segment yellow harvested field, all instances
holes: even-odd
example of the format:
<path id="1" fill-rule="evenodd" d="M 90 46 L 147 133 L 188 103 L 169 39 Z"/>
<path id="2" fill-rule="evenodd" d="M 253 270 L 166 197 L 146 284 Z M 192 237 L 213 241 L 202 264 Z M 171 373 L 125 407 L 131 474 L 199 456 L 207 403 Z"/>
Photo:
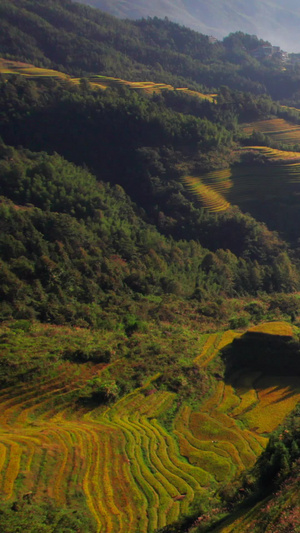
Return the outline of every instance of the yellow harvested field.
<path id="1" fill-rule="evenodd" d="M 251 135 L 253 131 L 260 132 L 271 137 L 271 139 L 275 141 L 293 145 L 295 144 L 300 143 L 300 126 L 296 124 L 290 123 L 283 119 L 277 118 L 272 119 L 256 121 L 242 125 L 242 128 L 245 134 Z"/>
<path id="2" fill-rule="evenodd" d="M 175 393 L 156 389 L 157 374 L 142 386 L 110 406 L 99 406 L 92 409 L 77 407 L 72 394 L 82 388 L 94 375 L 100 376 L 104 369 L 98 365 L 83 367 L 80 373 L 67 361 L 58 375 L 44 380 L 5 388 L 0 396 L 0 471 L 1 493 L 3 501 L 12 501 L 19 498 L 26 492 L 32 491 L 37 502 L 47 495 L 59 504 L 76 506 L 79 493 L 81 510 L 87 509 L 98 533 L 148 533 L 173 522 L 189 511 L 190 505 L 208 489 L 215 491 L 253 464 L 266 445 L 268 433 L 278 425 L 300 400 L 300 379 L 295 377 L 266 377 L 257 372 L 238 371 L 227 383 L 220 379 L 215 381 L 215 388 L 196 410 L 184 402 L 176 415 L 173 428 L 167 430 L 160 421 L 176 407 L 178 397 Z M 199 354 L 195 361 L 201 368 L 213 362 L 219 351 L 241 334 L 233 330 L 204 336 L 199 345 Z M 251 330 L 289 336 L 292 332 L 289 325 L 282 322 L 273 322 Z M 120 359 L 110 366 L 121 365 Z"/>
<path id="3" fill-rule="evenodd" d="M 254 388 L 250 388 L 244 392 L 239 392 L 238 394 L 240 399 L 240 403 L 235 408 L 232 412 L 232 416 L 239 418 L 244 412 L 249 411 L 249 410 L 254 408 L 255 406 L 259 401 L 258 395 L 256 389 Z"/>
<path id="4" fill-rule="evenodd" d="M 226 196 L 232 187 L 233 185 L 231 178 L 232 173 L 230 168 L 209 172 L 199 177 L 191 176 L 184 176 L 183 181 L 190 191 L 195 194 L 200 201 L 203 207 L 212 212 L 217 212 L 224 211 L 230 208 L 230 203 L 226 198 Z"/>
<path id="5" fill-rule="evenodd" d="M 185 93 L 186 94 L 190 94 L 188 95 L 194 96 L 202 100 L 207 100 L 212 103 L 214 103 L 217 96 L 217 94 L 206 94 L 195 91 L 190 90 L 187 88 L 177 88 L 176 91 L 180 91 Z"/>
<path id="6" fill-rule="evenodd" d="M 300 153 L 298 152 L 281 150 L 269 147 L 261 146 L 249 146 L 240 149 L 241 152 L 247 152 L 251 151 L 255 152 L 255 151 L 261 154 L 267 158 L 272 162 L 289 162 L 287 163 L 293 162 L 295 163 L 300 162 Z"/>
<path id="7" fill-rule="evenodd" d="M 177 416 L 175 427 L 180 446 L 180 452 L 193 464 L 204 465 L 205 451 L 211 451 L 205 468 L 216 480 L 220 474 L 220 468 L 228 468 L 224 462 L 224 457 L 230 460 L 231 466 L 229 478 L 233 476 L 243 468 L 248 468 L 255 463 L 257 455 L 261 452 L 268 442 L 266 436 L 282 423 L 285 418 L 294 408 L 300 400 L 300 378 L 290 377 L 260 377 L 259 373 L 243 373 L 235 379 L 233 385 L 219 383 L 215 392 L 205 400 L 200 411 L 193 412 L 185 409 Z"/>
<path id="8" fill-rule="evenodd" d="M 149 81 L 130 81 L 118 78 L 100 75 L 97 75 L 87 78 L 92 87 L 104 90 L 109 87 L 120 86 L 124 86 L 134 90 L 141 90 L 149 94 L 158 93 L 165 90 L 174 91 L 179 91 L 185 93 L 202 100 L 207 100 L 212 103 L 214 102 L 217 95 L 215 94 L 206 94 L 190 90 L 186 87 L 180 88 L 175 88 L 171 85 L 162 83 L 157 83 Z M 55 70 L 36 67 L 32 65 L 15 61 L 6 60 L 0 57 L 0 74 L 17 74 L 29 77 L 54 77 L 66 80 L 77 85 L 80 83 L 80 78 L 73 77 Z"/>
<path id="9" fill-rule="evenodd" d="M 90 82 L 93 86 L 105 87 L 104 88 L 116 86 L 125 86 L 131 89 L 138 90 L 140 89 L 148 93 L 160 92 L 163 90 L 174 90 L 173 86 L 161 83 L 157 83 L 148 81 L 143 81 L 135 82 L 107 76 L 98 75 L 88 78 Z"/>
<path id="10" fill-rule="evenodd" d="M 4 391 L 1 409 L 0 447 L 2 460 L 0 464 L 2 479 L 2 498 L 9 500 L 18 496 L 19 492 L 32 490 L 38 500 L 46 493 L 61 505 L 71 501 L 77 491 L 81 492 L 98 531 L 123 532 L 148 532 L 178 519 L 179 515 L 186 511 L 197 493 L 210 483 L 209 475 L 202 467 L 187 464 L 180 455 L 173 436 L 165 431 L 155 419 L 171 408 L 175 394 L 161 391 L 147 396 L 144 392 L 151 382 L 147 383 L 143 388 L 130 394 L 100 415 L 91 411 L 83 415 L 75 410 L 71 399 L 58 414 L 52 403 L 62 395 L 79 387 L 81 377 L 61 374 L 58 378 L 49 380 L 46 384 L 27 387 L 21 386 Z M 21 472 L 26 474 L 18 484 L 16 482 Z"/>
<path id="11" fill-rule="evenodd" d="M 211 352 L 214 351 L 215 345 L 218 344 L 219 336 L 218 334 L 212 334 L 211 336 L 210 334 L 204 345 L 200 354 L 195 358 L 195 362 L 198 364 L 202 365 L 203 363 Z"/>
<path id="12" fill-rule="evenodd" d="M 217 382 L 215 390 L 203 402 L 200 410 L 194 412 L 186 406 L 178 413 L 175 423 L 175 430 L 178 440 L 181 454 L 185 456 L 191 464 L 200 466 L 206 470 L 217 482 L 228 469 L 228 479 L 233 477 L 240 471 L 253 465 L 257 457 L 268 443 L 268 434 L 281 424 L 285 418 L 294 408 L 300 400 L 300 378 L 291 376 L 284 377 L 268 376 L 263 376 L 261 372 L 240 371 L 232 376 L 231 383 Z M 208 337 L 203 347 L 202 352 L 194 361 L 201 366 L 205 366 L 209 358 L 213 359 L 221 348 L 229 343 L 242 333 L 228 331 L 219 335 L 213 334 Z M 278 321 L 262 324 L 249 329 L 248 331 L 289 337 L 293 336 L 293 328 L 287 323 Z"/>
<path id="13" fill-rule="evenodd" d="M 223 395 L 222 403 L 220 404 L 219 409 L 220 412 L 228 413 L 239 407 L 241 403 L 241 398 L 239 398 L 234 389 L 232 385 L 228 384 L 225 384 Z"/>
<path id="14" fill-rule="evenodd" d="M 205 367 L 211 362 L 219 351 L 223 348 L 229 344 L 236 338 L 241 337 L 242 333 L 232 330 L 228 330 L 223 333 L 209 335 L 199 355 L 195 358 L 194 362 L 200 365 L 200 366 Z"/>
<path id="15" fill-rule="evenodd" d="M 190 176 L 183 177 L 184 182 L 188 187 L 197 197 L 205 208 L 212 212 L 219 212 L 227 210 L 230 206 L 230 203 L 226 200 L 224 196 L 217 191 L 215 187 L 205 184 L 203 180 L 199 178 Z"/>
<path id="16" fill-rule="evenodd" d="M 261 155 L 264 163 L 256 162 L 250 163 L 236 164 L 229 168 L 210 172 L 197 176 L 186 176 L 182 178 L 183 183 L 195 196 L 200 203 L 202 207 L 212 212 L 221 212 L 229 209 L 236 204 L 243 210 L 256 213 L 257 206 L 267 203 L 271 205 L 275 203 L 274 209 L 278 209 L 278 204 L 284 202 L 291 204 L 296 209 L 299 201 L 300 191 L 300 152 L 278 150 L 263 146 L 251 146 L 242 148 L 237 152 L 240 156 L 244 154 Z"/>
<path id="17" fill-rule="evenodd" d="M 266 434 L 271 432 L 282 423 L 287 414 L 292 411 L 300 400 L 300 378 L 291 376 L 283 377 L 274 376 L 272 377 L 258 379 L 255 385 L 259 402 L 253 408 L 242 415 L 241 419 L 249 429 L 254 431 L 259 434 Z"/>
<path id="18" fill-rule="evenodd" d="M 6 60 L 0 58 L 0 74 L 16 74 L 23 75 L 29 77 L 58 77 L 62 79 L 69 79 L 70 76 L 55 70 L 36 67 L 32 65 L 24 63 Z"/>
<path id="19" fill-rule="evenodd" d="M 248 331 L 252 332 L 256 332 L 263 333 L 271 335 L 278 335 L 292 337 L 293 335 L 293 329 L 291 325 L 285 322 L 280 321 L 276 321 L 274 322 L 269 322 L 260 324 L 250 328 L 249 329 Z"/>

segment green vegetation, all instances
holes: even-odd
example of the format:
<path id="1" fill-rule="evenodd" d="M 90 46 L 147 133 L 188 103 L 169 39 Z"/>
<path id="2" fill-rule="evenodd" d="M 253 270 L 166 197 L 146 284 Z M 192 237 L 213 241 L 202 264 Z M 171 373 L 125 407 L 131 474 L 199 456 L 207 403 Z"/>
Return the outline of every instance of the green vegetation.
<path id="1" fill-rule="evenodd" d="M 12 504 L 1 505 L 0 510 L 0 525 L 2 533 L 15 533 L 19 531 L 26 531 L 26 533 L 34 533 L 38 532 L 43 533 L 84 533 L 91 530 L 91 524 L 87 516 L 83 516 L 82 510 L 77 510 L 56 508 L 50 500 L 39 505 L 32 502 L 32 494 L 24 494 L 21 500 Z"/>
<path id="2" fill-rule="evenodd" d="M 183 180 L 202 206 L 212 212 L 227 211 L 234 205 L 238 205 L 241 210 L 249 212 L 255 219 L 265 221 L 269 228 L 278 232 L 295 247 L 298 236 L 297 228 L 299 205 L 298 201 L 299 195 L 300 172 L 299 152 L 285 151 L 263 146 L 248 146 L 241 149 L 239 162 L 234 164 L 227 168 L 204 173 L 199 176 L 185 176 Z"/>
<path id="3" fill-rule="evenodd" d="M 209 527 L 205 523 L 195 522 L 191 532 L 198 533 L 208 531 L 229 533 L 233 532 L 242 533 L 246 528 L 250 528 L 256 533 L 262 533 L 266 531 L 272 531 L 282 533 L 299 530 L 298 480 L 299 472 L 299 408 L 298 406 L 288 418 L 284 426 L 278 428 L 270 439 L 266 449 L 261 455 L 254 468 L 249 471 L 243 479 L 243 485 L 236 490 L 223 492 L 231 512 L 229 516 L 225 514 L 224 518 Z"/>
<path id="4" fill-rule="evenodd" d="M 276 119 L 263 120 L 243 125 L 243 131 L 248 134 L 250 134 L 254 131 L 256 132 L 260 132 L 270 137 L 273 141 L 281 143 L 289 144 L 293 147 L 295 144 L 299 144 L 300 136 L 300 130 L 298 125 L 292 124 L 283 119 L 278 118 Z"/>
<path id="5" fill-rule="evenodd" d="M 253 33 L 268 39 L 274 44 L 279 44 L 290 52 L 299 52 L 297 41 L 297 30 L 299 23 L 299 14 L 297 6 L 293 0 L 287 0 L 284 4 L 277 0 L 263 0 L 256 4 L 246 5 L 235 0 L 223 0 L 222 3 L 216 2 L 207 3 L 206 0 L 199 0 L 195 3 L 185 3 L 181 5 L 170 3 L 166 3 L 162 0 L 154 0 L 149 4 L 145 4 L 140 0 L 85 0 L 81 3 L 96 7 L 113 15 L 124 19 L 126 18 L 137 19 L 156 16 L 163 19 L 167 16 L 171 20 L 175 20 L 187 27 L 221 39 L 233 28 L 237 28 L 251 34 L 247 37 L 249 42 L 253 41 Z M 242 55 L 242 51 L 235 49 L 236 56 Z M 243 52 L 245 57 L 245 48 Z"/>
<path id="6" fill-rule="evenodd" d="M 206 335 L 196 332 L 188 321 L 184 328 L 164 323 L 148 322 L 148 334 L 135 331 L 128 336 L 107 330 L 94 331 L 19 320 L 2 323 L 1 332 L 1 352 L 3 356 L 0 431 L 1 462 L 0 466 L 2 499 L 7 502 L 0 513 L 9 531 L 17 525 L 27 531 L 41 523 L 41 531 L 50 531 L 53 526 L 78 531 L 151 531 L 162 528 L 184 516 L 186 521 L 192 521 L 198 499 L 202 500 L 202 517 L 214 507 L 220 506 L 220 499 L 214 491 L 224 489 L 235 476 L 251 466 L 267 444 L 265 427 L 258 429 L 259 420 L 265 413 L 265 396 L 270 399 L 269 384 L 249 371 L 232 374 L 233 386 L 216 379 L 216 364 L 222 373 L 218 351 L 241 335 L 233 332 Z M 281 378 L 271 396 L 277 413 L 270 431 L 277 427 L 300 399 L 300 377 L 288 376 L 285 382 Z M 28 516 L 32 508 L 37 508 L 34 524 L 28 524 Z M 278 323 L 276 329 L 291 331 L 289 324 Z M 190 349 L 179 358 L 174 354 L 183 353 L 181 343 Z M 265 326 L 266 331 L 274 331 L 272 323 Z M 248 407 L 248 419 L 244 418 L 246 403 Z M 273 453 L 269 443 L 266 454 Z M 69 510 L 55 510 L 56 505 Z M 101 357 L 104 344 L 107 352 Z M 288 400 L 284 397 L 289 386 Z"/>
<path id="7" fill-rule="evenodd" d="M 99 74 L 135 81 L 143 81 L 147 80 L 179 86 L 199 89 L 204 86 L 213 89 L 226 85 L 234 89 L 252 92 L 257 95 L 267 92 L 275 99 L 287 98 L 293 99 L 297 93 L 299 84 L 299 70 L 297 66 L 283 71 L 279 60 L 266 58 L 259 61 L 250 54 L 267 42 L 240 32 L 230 35 L 221 43 L 210 43 L 208 37 L 168 21 L 155 18 L 135 22 L 118 20 L 109 15 L 89 7 L 66 0 L 62 2 L 57 0 L 15 0 L 8 2 L 1 0 L 0 6 L 1 20 L 1 36 L 0 44 L 2 55 L 9 59 L 31 63 L 36 66 L 58 69 L 77 76 Z"/>
<path id="8" fill-rule="evenodd" d="M 271 435 L 294 409 L 300 399 L 299 363 L 299 288 L 298 211 L 299 155 L 297 143 L 299 111 L 273 101 L 269 95 L 293 100 L 299 75 L 286 72 L 273 63 L 259 62 L 250 57 L 251 48 L 264 44 L 253 37 L 235 33 L 214 46 L 203 36 L 165 20 L 120 21 L 69 0 L 0 2 L 1 25 L 0 100 L 1 135 L 0 148 L 0 405 L 0 525 L 8 531 L 75 531 L 110 533 L 153 533 L 157 531 L 206 531 L 221 517 L 227 518 L 240 493 L 252 484 L 261 491 L 263 471 L 275 487 L 292 468 L 297 446 L 284 438 L 285 451 Z M 277 135 L 269 136 L 272 127 L 281 127 Z M 36 522 L 28 523 L 29 514 L 35 512 Z"/>

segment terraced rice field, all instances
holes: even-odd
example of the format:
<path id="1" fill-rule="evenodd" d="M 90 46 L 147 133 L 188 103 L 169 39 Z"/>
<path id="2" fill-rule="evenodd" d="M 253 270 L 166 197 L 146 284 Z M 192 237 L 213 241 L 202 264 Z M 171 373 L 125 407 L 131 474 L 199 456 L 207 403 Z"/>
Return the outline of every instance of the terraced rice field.
<path id="1" fill-rule="evenodd" d="M 227 210 L 230 206 L 230 203 L 226 200 L 224 192 L 225 194 L 232 185 L 230 179 L 231 172 L 229 168 L 224 171 L 219 171 L 211 172 L 200 177 L 187 176 L 183 178 L 185 184 L 191 192 L 195 194 L 205 208 L 212 212 L 219 212 Z"/>
<path id="2" fill-rule="evenodd" d="M 241 152 L 256 152 L 260 154 L 266 158 L 266 161 L 273 163 L 286 163 L 284 162 L 293 163 L 300 163 L 300 153 L 292 151 L 285 151 L 263 146 L 252 146 L 241 149 Z"/>
<path id="3" fill-rule="evenodd" d="M 259 132 L 269 136 L 274 141 L 288 144 L 293 145 L 300 143 L 300 126 L 290 123 L 283 119 L 277 118 L 273 119 L 256 121 L 242 125 L 242 128 L 245 134 L 251 135 L 253 131 Z"/>
<path id="4" fill-rule="evenodd" d="M 74 382 L 66 387 L 60 377 L 45 383 L 39 383 L 34 387 L 20 387 L 3 391 L 1 400 L 0 435 L 1 457 L 1 491 L 3 500 L 10 500 L 27 491 L 32 491 L 38 500 L 46 495 L 62 505 L 68 504 L 82 495 L 94 519 L 96 531 L 115 532 L 153 531 L 178 518 L 179 514 L 186 511 L 195 494 L 201 493 L 208 480 L 206 472 L 185 463 L 179 454 L 175 441 L 157 421 L 157 417 L 171 406 L 175 395 L 164 391 L 147 396 L 144 389 L 137 390 L 123 399 L 99 418 L 96 412 L 82 413 L 74 411 L 71 404 L 64 403 L 64 409 L 60 411 L 59 398 L 71 392 L 72 387 L 81 385 Z"/>
<path id="5" fill-rule="evenodd" d="M 180 91 L 195 97 L 213 102 L 217 95 L 213 94 L 204 94 L 196 91 L 192 91 L 187 88 L 175 88 L 170 85 L 162 83 L 156 83 L 148 81 L 140 82 L 134 82 L 112 77 L 96 75 L 88 78 L 88 80 L 92 86 L 103 90 L 110 87 L 124 86 L 134 90 L 141 90 L 146 93 L 151 94 L 165 90 Z M 33 65 L 14 61 L 7 60 L 0 58 L 0 74 L 17 74 L 32 78 L 47 77 L 53 77 L 68 81 L 77 85 L 80 83 L 80 78 L 75 78 L 55 70 L 39 68 Z"/>
<path id="6" fill-rule="evenodd" d="M 156 83 L 152 82 L 133 82 L 117 78 L 99 75 L 88 78 L 91 85 L 99 86 L 103 88 L 118 86 L 123 86 L 127 87 L 131 89 L 142 90 L 147 93 L 151 94 L 155 92 L 159 92 L 162 90 L 174 90 L 173 86 L 169 85 Z"/>
<path id="7" fill-rule="evenodd" d="M 208 102 L 214 103 L 216 99 L 217 95 L 218 94 L 207 94 L 201 93 L 197 91 L 193 91 L 188 89 L 189 88 L 178 88 L 175 90 L 183 92 L 192 96 L 194 96 L 200 99 L 204 99 L 210 101 Z"/>
<path id="8" fill-rule="evenodd" d="M 250 147 L 252 151 L 263 156 L 265 160 L 265 164 L 260 165 L 254 164 L 236 165 L 232 169 L 231 179 L 233 183 L 233 187 L 227 193 L 226 198 L 231 205 L 237 205 L 244 211 L 248 211 L 259 220 L 266 221 L 270 229 L 286 232 L 289 238 L 293 238 L 294 231 L 292 220 L 299 209 L 300 183 L 300 160 L 299 153 L 276 150 L 265 147 Z M 291 216 L 291 223 L 286 223 Z"/>
<path id="9" fill-rule="evenodd" d="M 95 85 L 101 86 L 104 88 L 116 86 L 124 86 L 130 89 L 141 90 L 149 94 L 160 92 L 164 90 L 168 90 L 182 92 L 198 98 L 203 100 L 207 100 L 213 103 L 217 95 L 213 94 L 206 94 L 199 92 L 190 90 L 184 87 L 182 88 L 175 88 L 170 85 L 162 83 L 157 83 L 148 81 L 144 81 L 134 82 L 116 78 L 99 75 L 97 76 L 89 77 L 90 84 Z"/>
<path id="10" fill-rule="evenodd" d="M 160 421 L 160 417 L 168 412 L 177 400 L 177 394 L 155 388 L 156 375 L 142 387 L 124 397 L 111 407 L 90 409 L 74 402 L 74 391 L 79 391 L 92 376 L 100 378 L 107 365 L 100 364 L 78 371 L 76 366 L 65 363 L 56 377 L 41 378 L 33 384 L 24 383 L 2 390 L 0 400 L 0 487 L 3 501 L 11 501 L 31 491 L 37 501 L 47 496 L 62 505 L 86 506 L 94 520 L 95 531 L 109 533 L 149 533 L 176 520 L 181 514 L 187 512 L 189 505 L 205 491 L 213 491 L 223 485 L 244 469 L 252 465 L 267 443 L 267 433 L 279 424 L 300 400 L 300 379 L 273 377 L 242 371 L 232 379 L 231 384 L 218 380 L 213 391 L 196 411 L 186 404 L 182 405 L 175 419 L 173 431 L 167 431 Z M 199 354 L 194 362 L 201 367 L 207 367 L 222 348 L 242 334 L 234 331 L 204 335 Z M 292 335 L 291 327 L 283 322 L 260 325 L 260 331 L 271 334 Z"/>
<path id="11" fill-rule="evenodd" d="M 178 439 L 180 452 L 192 464 L 196 467 L 203 468 L 211 477 L 210 483 L 212 487 L 219 483 L 226 483 L 234 476 L 243 470 L 252 466 L 259 455 L 266 445 L 268 434 L 281 424 L 288 413 L 292 411 L 300 400 L 300 378 L 292 376 L 285 377 L 275 376 L 265 376 L 258 372 L 241 371 L 234 376 L 230 384 L 219 381 L 212 395 L 203 402 L 199 411 L 194 411 L 187 405 L 183 406 L 175 421 L 175 433 Z M 196 360 L 199 365 L 206 364 L 212 355 L 228 344 L 240 334 L 229 331 L 223 334 L 213 334 L 208 338 L 201 354 Z M 262 324 L 251 330 L 273 335 L 292 336 L 292 329 L 290 325 L 280 322 Z"/>
<path id="12" fill-rule="evenodd" d="M 62 79 L 69 79 L 69 76 L 56 70 L 40 68 L 34 66 L 30 64 L 20 62 L 12 61 L 0 58 L 0 74 L 14 74 L 23 75 L 27 77 L 54 77 Z"/>
<path id="13" fill-rule="evenodd" d="M 206 173 L 198 177 L 192 176 L 185 176 L 183 180 L 188 189 L 193 193 L 204 208 L 212 212 L 219 212 L 227 210 L 234 205 L 238 205 L 242 210 L 251 212 L 260 219 L 268 210 L 268 204 L 270 212 L 274 211 L 274 204 L 282 204 L 287 201 L 289 211 L 292 207 L 299 208 L 300 183 L 300 154 L 296 152 L 278 150 L 261 146 L 252 146 L 240 150 L 241 154 L 248 153 L 260 155 L 264 158 L 265 164 L 247 163 L 233 166 L 229 168 Z M 260 203 L 263 207 L 263 212 L 257 211 Z"/>
<path id="14" fill-rule="evenodd" d="M 293 335 L 293 327 L 289 324 L 285 322 L 277 321 L 273 321 L 275 322 L 263 323 L 259 324 L 248 329 L 250 330 L 247 331 L 253 332 L 269 334 L 275 335 L 279 335 L 285 337 L 292 337 Z"/>

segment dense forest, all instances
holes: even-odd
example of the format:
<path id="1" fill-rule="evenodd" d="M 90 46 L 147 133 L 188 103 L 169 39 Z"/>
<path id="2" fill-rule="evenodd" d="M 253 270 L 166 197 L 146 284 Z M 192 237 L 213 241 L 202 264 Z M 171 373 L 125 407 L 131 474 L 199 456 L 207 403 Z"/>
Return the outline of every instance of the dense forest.
<path id="1" fill-rule="evenodd" d="M 204 532 L 239 508 L 271 496 L 265 485 L 275 490 L 298 470 L 299 447 L 296 404 L 298 388 L 300 254 L 299 245 L 299 93 L 300 69 L 273 57 L 256 60 L 251 52 L 267 43 L 240 32 L 212 44 L 208 37 L 165 20 L 123 21 L 69 0 L 0 1 L 0 136 L 0 339 L 3 356 L 0 365 L 3 407 L 2 464 L 0 522 L 3 532 L 63 532 L 127 531 Z M 292 399 L 268 432 L 244 418 L 244 410 L 231 418 L 232 431 L 224 428 L 247 386 L 258 403 L 270 369 L 282 377 Z M 221 429 L 229 442 L 237 438 L 236 452 L 226 442 L 219 456 L 206 445 L 217 442 L 209 431 L 202 441 L 192 420 L 211 412 L 216 435 Z M 240 181 L 246 171 L 267 180 L 267 193 L 258 188 L 243 190 Z M 126 85 L 123 80 L 170 84 L 151 91 Z M 119 495 L 111 480 L 111 462 L 124 474 Z M 14 444 L 9 428 L 16 422 L 29 430 Z M 225 387 L 217 408 L 208 407 L 219 386 Z M 274 138 L 273 124 L 283 124 L 288 134 Z M 201 452 L 206 452 L 212 469 L 207 474 Z M 107 482 L 103 495 L 98 480 L 104 471 Z M 194 433 L 188 445 L 188 411 Z M 265 321 L 272 324 L 264 331 L 252 331 Z M 105 462 L 101 463 L 100 443 L 103 435 Z M 48 481 L 56 467 L 58 474 L 54 486 Z M 38 441 L 44 456 L 34 454 Z M 31 458 L 24 464 L 23 447 Z M 283 425 L 286 414 L 290 416 L 286 430 Z M 96 452 L 93 473 L 90 458 Z M 211 187 L 218 175 L 218 188 Z M 266 445 L 273 428 L 277 431 Z M 101 88 L 102 78 L 110 83 Z M 165 461 L 156 458 L 157 449 Z"/>
<path id="2" fill-rule="evenodd" d="M 53 67 L 80 76 L 95 73 L 137 80 L 147 79 L 179 86 L 202 87 L 212 90 L 224 85 L 238 90 L 249 91 L 257 95 L 267 93 L 275 99 L 291 98 L 298 92 L 299 80 L 299 67 L 295 65 L 288 69 L 283 69 L 280 60 L 276 57 L 256 59 L 251 52 L 267 42 L 239 32 L 228 36 L 221 42 L 211 43 L 208 37 L 174 23 L 156 18 L 133 22 L 119 20 L 98 10 L 67 0 L 38 1 L 22 0 L 8 2 L 1 0 L 0 4 L 1 22 L 1 52 L 4 57 L 33 63 L 37 66 Z"/>
<path id="3" fill-rule="evenodd" d="M 155 0 L 146 4 L 141 0 L 85 0 L 80 2 L 100 9 L 122 19 L 138 19 L 155 16 L 163 19 L 167 17 L 172 21 L 196 30 L 198 32 L 222 39 L 231 32 L 239 30 L 251 35 L 255 34 L 281 47 L 289 52 L 299 52 L 298 39 L 299 12 L 297 3 L 293 0 L 263 0 L 246 4 L 237 0 L 223 0 L 221 4 L 216 0 L 212 0 L 208 3 L 204 0 L 199 0 L 192 2 L 185 0 L 170 3 L 163 0 Z"/>
<path id="4" fill-rule="evenodd" d="M 298 287 L 297 262 L 286 243 L 260 223 L 235 208 L 227 212 L 213 215 L 196 205 L 181 179 L 182 173 L 209 165 L 216 165 L 223 152 L 222 164 L 226 161 L 235 142 L 234 133 L 217 121 L 217 112 L 213 109 L 211 119 L 181 113 L 164 104 L 164 98 L 139 96 L 129 91 L 118 94 L 114 90 L 102 92 L 85 87 L 78 88 L 54 81 L 28 81 L 18 78 L 2 82 L 0 91 L 3 139 L 8 143 L 47 151 L 50 155 L 2 146 L 1 156 L 2 234 L 2 258 L 5 263 L 5 275 L 12 278 L 8 285 L 13 307 L 21 301 L 25 311 L 27 299 L 32 313 L 34 309 L 32 294 L 33 280 L 52 287 L 49 296 L 59 301 L 59 307 L 69 306 L 68 300 L 90 303 L 101 300 L 109 290 L 128 294 L 172 293 L 202 300 L 217 296 L 257 295 L 258 291 L 273 292 L 290 292 Z M 68 160 L 89 167 L 102 181 L 102 185 L 87 171 L 66 162 L 58 152 Z M 40 294 L 38 300 L 43 301 L 49 313 L 52 307 Z M 115 268 L 118 272 L 117 280 L 113 281 Z M 131 204 L 126 193 L 136 202 Z M 57 269 L 54 279 L 50 272 Z M 85 274 L 89 272 L 88 287 Z M 82 250 L 80 261 L 77 250 Z M 36 246 L 27 248 L 34 241 Z M 107 181 L 115 186 L 109 188 Z"/>

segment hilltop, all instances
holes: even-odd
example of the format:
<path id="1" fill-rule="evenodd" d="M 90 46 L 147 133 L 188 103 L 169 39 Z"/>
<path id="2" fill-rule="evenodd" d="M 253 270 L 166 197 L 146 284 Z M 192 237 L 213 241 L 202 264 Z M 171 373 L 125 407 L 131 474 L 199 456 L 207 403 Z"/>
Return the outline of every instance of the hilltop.
<path id="1" fill-rule="evenodd" d="M 247 3 L 239 0 L 223 0 L 219 2 L 215 0 L 196 0 L 192 1 L 184 0 L 172 2 L 165 0 L 158 0 L 150 2 L 144 2 L 140 0 L 129 1 L 111 0 L 85 0 L 83 3 L 96 7 L 118 17 L 134 19 L 151 17 L 168 18 L 172 21 L 179 23 L 202 33 L 221 39 L 231 32 L 242 31 L 270 41 L 284 49 L 290 52 L 300 52 L 300 44 L 298 40 L 298 30 L 300 18 L 300 9 L 298 3 L 293 0 L 281 1 L 283 0 L 263 1 L 253 0 Z"/>
<path id="2" fill-rule="evenodd" d="M 78 77 L 99 74 L 134 81 L 149 81 L 168 84 L 177 87 L 185 87 L 202 92 L 214 92 L 217 87 L 224 85 L 236 90 L 247 91 L 256 95 L 268 93 L 273 99 L 293 98 L 298 90 L 300 76 L 298 65 L 284 65 L 279 57 L 262 54 L 253 55 L 253 51 L 261 49 L 266 42 L 252 35 L 238 32 L 225 38 L 222 43 L 211 43 L 207 36 L 166 20 L 154 19 L 138 21 L 122 21 L 103 12 L 68 0 L 61 2 L 57 0 L 33 2 L 32 0 L 13 0 L 9 3 L 0 0 L 0 48 L 2 57 L 62 71 Z"/>

